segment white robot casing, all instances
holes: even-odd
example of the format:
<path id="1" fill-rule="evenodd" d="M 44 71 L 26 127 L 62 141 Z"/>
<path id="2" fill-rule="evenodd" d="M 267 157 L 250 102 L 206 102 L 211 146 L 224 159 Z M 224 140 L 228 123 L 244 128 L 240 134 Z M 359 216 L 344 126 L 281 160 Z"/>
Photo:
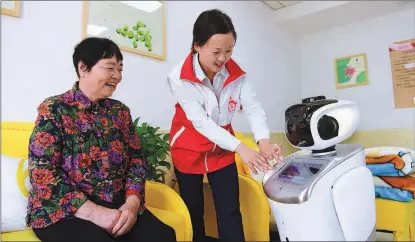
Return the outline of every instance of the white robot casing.
<path id="1" fill-rule="evenodd" d="M 286 110 L 286 137 L 291 144 L 301 150 L 285 158 L 271 170 L 266 173 L 263 179 L 263 187 L 276 221 L 281 241 L 375 241 L 376 223 L 375 195 L 373 178 L 370 170 L 366 167 L 365 152 L 361 145 L 351 144 L 338 144 L 351 136 L 355 130 L 359 121 L 359 110 L 356 104 L 350 101 L 336 100 L 326 100 L 324 96 L 303 99 L 302 104 L 294 105 Z"/>

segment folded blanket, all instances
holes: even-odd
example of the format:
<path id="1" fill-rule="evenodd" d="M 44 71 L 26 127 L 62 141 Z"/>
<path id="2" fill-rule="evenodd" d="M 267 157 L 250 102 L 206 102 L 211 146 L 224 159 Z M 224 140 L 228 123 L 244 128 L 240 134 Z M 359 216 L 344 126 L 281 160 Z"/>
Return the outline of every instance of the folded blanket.
<path id="1" fill-rule="evenodd" d="M 398 201 L 410 201 L 415 199 L 415 154 L 414 150 L 396 147 L 377 147 L 375 148 L 366 149 L 366 162 L 367 166 L 373 174 L 375 186 L 375 192 L 377 197 Z"/>
<path id="2" fill-rule="evenodd" d="M 415 174 L 399 177 L 375 176 L 374 177 L 375 189 L 375 193 L 377 197 L 398 201 L 409 201 L 414 200 L 415 194 Z"/>

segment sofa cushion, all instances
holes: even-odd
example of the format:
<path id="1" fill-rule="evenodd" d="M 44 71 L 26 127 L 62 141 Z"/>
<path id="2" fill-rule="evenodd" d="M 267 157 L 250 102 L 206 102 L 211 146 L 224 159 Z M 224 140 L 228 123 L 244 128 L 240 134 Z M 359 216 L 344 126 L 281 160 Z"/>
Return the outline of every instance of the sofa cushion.
<path id="1" fill-rule="evenodd" d="M 25 230 L 27 229 L 25 219 L 27 213 L 28 191 L 31 186 L 29 182 L 27 167 L 27 159 L 16 158 L 4 155 L 1 155 L 1 212 L 1 232 L 7 232 Z"/>
<path id="2" fill-rule="evenodd" d="M 27 229 L 22 231 L 10 232 L 2 233 L 1 236 L 1 241 L 28 241 L 35 242 L 40 241 L 31 229 Z"/>
<path id="3" fill-rule="evenodd" d="M 175 212 L 167 210 L 160 209 L 152 207 L 148 207 L 151 213 L 155 216 L 161 221 L 174 229 L 176 234 L 176 238 L 185 238 L 186 236 L 186 232 L 184 227 L 183 224 L 185 224 L 185 220 L 182 214 Z"/>

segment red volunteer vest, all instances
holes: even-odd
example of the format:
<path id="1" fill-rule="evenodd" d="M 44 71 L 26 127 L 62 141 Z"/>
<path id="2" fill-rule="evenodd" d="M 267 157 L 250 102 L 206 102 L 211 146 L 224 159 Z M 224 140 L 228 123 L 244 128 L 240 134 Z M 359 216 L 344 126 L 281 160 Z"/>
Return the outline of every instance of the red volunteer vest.
<path id="1" fill-rule="evenodd" d="M 183 173 L 198 174 L 203 174 L 207 172 L 212 172 L 220 169 L 234 162 L 235 160 L 235 153 L 221 148 L 209 140 L 195 129 L 191 121 L 188 120 L 184 111 L 178 103 L 175 105 L 176 111 L 173 118 L 170 133 L 170 145 L 175 138 L 174 143 L 170 148 L 170 151 L 173 163 L 176 168 Z M 193 54 L 191 53 L 187 57 L 182 66 L 180 77 L 181 80 L 194 82 L 204 86 L 203 82 L 196 77 L 193 67 Z M 231 58 L 225 65 L 230 76 L 225 81 L 223 89 L 232 82 L 235 81 L 245 73 Z M 222 127 L 234 136 L 234 134 L 231 123 Z"/>

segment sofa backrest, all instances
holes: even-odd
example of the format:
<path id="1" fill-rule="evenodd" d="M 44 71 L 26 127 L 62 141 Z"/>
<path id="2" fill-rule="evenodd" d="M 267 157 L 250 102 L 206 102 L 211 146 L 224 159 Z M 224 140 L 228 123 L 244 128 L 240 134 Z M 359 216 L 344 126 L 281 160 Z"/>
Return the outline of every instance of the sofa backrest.
<path id="1" fill-rule="evenodd" d="M 29 139 L 33 129 L 35 123 L 29 122 L 1 122 L 1 154 L 13 157 L 20 158 L 28 158 L 28 149 Z"/>

